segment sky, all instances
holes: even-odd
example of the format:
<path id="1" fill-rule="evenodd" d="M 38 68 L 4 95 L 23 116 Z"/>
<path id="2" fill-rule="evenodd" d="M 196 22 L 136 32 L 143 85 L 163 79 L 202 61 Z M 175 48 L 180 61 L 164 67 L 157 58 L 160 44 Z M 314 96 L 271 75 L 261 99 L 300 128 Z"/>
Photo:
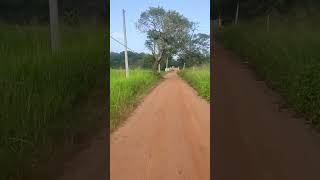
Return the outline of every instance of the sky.
<path id="1" fill-rule="evenodd" d="M 128 48 L 136 52 L 142 52 L 149 53 L 149 51 L 144 45 L 146 38 L 146 34 L 142 33 L 137 30 L 135 25 L 139 18 L 141 13 L 146 10 L 150 7 L 156 7 L 160 6 L 167 10 L 175 10 L 187 18 L 191 21 L 198 23 L 198 33 L 203 33 L 210 34 L 210 0 L 110 0 L 110 35 L 114 38 L 121 42 L 124 42 L 122 13 L 122 9 L 125 9 L 126 20 L 127 42 Z M 124 47 L 112 39 L 110 39 L 110 51 L 115 52 L 120 52 L 124 50 Z"/>

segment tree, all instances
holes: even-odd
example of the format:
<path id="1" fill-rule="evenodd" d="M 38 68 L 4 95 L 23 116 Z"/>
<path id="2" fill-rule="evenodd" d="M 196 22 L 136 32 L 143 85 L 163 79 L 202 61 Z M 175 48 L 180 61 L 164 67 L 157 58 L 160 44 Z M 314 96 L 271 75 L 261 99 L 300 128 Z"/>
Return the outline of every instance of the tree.
<path id="1" fill-rule="evenodd" d="M 267 15 L 273 12 L 277 12 L 280 14 L 284 14 L 288 13 L 296 7 L 300 7 L 306 9 L 306 10 L 311 7 L 320 7 L 320 1 L 316 0 L 303 0 L 305 1 L 297 0 L 239 0 L 241 8 L 241 18 L 246 19 L 255 18 L 256 16 Z M 237 5 L 238 0 L 216 0 L 213 5 L 215 9 L 213 16 L 214 19 L 217 19 L 220 14 L 226 22 L 226 20 L 230 21 L 234 16 L 234 12 L 236 11 Z"/>
<path id="2" fill-rule="evenodd" d="M 150 50 L 152 54 L 154 59 L 154 63 L 153 67 L 156 68 L 166 57 L 171 56 L 179 52 L 181 48 L 186 42 L 189 35 L 190 30 L 194 27 L 194 23 L 189 21 L 189 20 L 177 12 L 172 10 L 167 11 L 161 7 L 150 7 L 147 11 L 141 13 L 140 17 L 136 25 L 138 30 L 142 32 L 147 34 L 147 39 L 145 43 L 146 47 Z"/>
<path id="3" fill-rule="evenodd" d="M 7 23 L 11 23 L 28 24 L 33 22 L 31 21 L 35 21 L 38 23 L 49 23 L 49 9 L 48 0 L 0 0 L 0 21 Z M 86 22 L 90 22 L 96 20 L 99 22 L 105 22 L 108 12 L 109 4 L 107 1 L 95 0 L 89 0 L 91 1 L 83 0 L 58 0 L 59 10 L 59 14 L 62 16 L 68 14 L 78 12 L 77 16 L 81 20 Z"/>
<path id="4" fill-rule="evenodd" d="M 181 49 L 178 54 L 178 60 L 180 65 L 182 65 L 185 63 L 187 67 L 189 67 L 195 65 L 199 65 L 204 63 L 209 62 L 210 56 L 210 37 L 208 34 L 200 33 L 194 33 L 194 32 L 196 28 L 195 28 L 193 32 L 193 33 L 189 34 L 189 35 L 186 42 Z"/>
<path id="5" fill-rule="evenodd" d="M 193 40 L 192 40 L 195 51 L 199 52 L 199 53 L 204 55 L 205 56 L 209 56 L 210 54 L 210 50 L 209 52 L 210 46 L 210 36 L 207 34 L 199 33 L 194 36 Z"/>
<path id="6" fill-rule="evenodd" d="M 129 62 L 129 66 L 133 68 L 141 68 L 150 69 L 152 68 L 153 60 L 153 56 L 150 54 L 142 53 L 138 53 L 130 51 L 128 51 L 128 56 L 130 60 Z M 124 51 L 123 51 L 119 53 L 114 52 L 110 52 L 110 67 L 113 68 L 124 68 L 124 60 L 123 62 L 124 56 Z"/>

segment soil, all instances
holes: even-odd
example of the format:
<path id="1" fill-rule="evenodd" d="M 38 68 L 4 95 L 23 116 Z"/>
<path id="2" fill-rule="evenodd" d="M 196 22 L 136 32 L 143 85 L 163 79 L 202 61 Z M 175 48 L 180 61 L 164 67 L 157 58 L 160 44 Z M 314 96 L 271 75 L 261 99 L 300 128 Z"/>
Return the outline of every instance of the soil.
<path id="1" fill-rule="evenodd" d="M 210 176 L 210 106 L 208 102 L 200 98 L 193 89 L 178 76 L 176 72 L 171 72 L 166 75 L 164 80 L 156 87 L 150 93 L 126 121 L 126 123 L 111 135 L 110 152 L 110 180 L 122 180 L 126 179 L 135 180 L 174 180 L 209 180 Z"/>
<path id="2" fill-rule="evenodd" d="M 213 86 L 214 90 L 213 99 L 213 127 L 212 131 L 213 135 L 213 177 L 217 180 L 228 180 L 233 179 L 242 180 L 313 180 L 320 179 L 319 167 L 320 157 L 320 141 L 319 136 L 305 123 L 304 119 L 297 118 L 292 110 L 280 108 L 281 100 L 278 95 L 270 90 L 263 81 L 258 81 L 255 74 L 248 68 L 247 64 L 242 62 L 236 55 L 220 46 L 215 44 L 214 51 L 216 55 L 212 58 L 213 68 Z"/>

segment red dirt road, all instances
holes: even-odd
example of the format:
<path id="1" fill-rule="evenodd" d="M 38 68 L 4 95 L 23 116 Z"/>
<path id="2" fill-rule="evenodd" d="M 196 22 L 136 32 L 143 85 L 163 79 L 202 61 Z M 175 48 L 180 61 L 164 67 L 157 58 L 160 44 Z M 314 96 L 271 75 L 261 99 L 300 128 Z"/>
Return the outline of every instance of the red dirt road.
<path id="1" fill-rule="evenodd" d="M 217 180 L 320 180 L 320 141 L 319 134 L 313 132 L 313 130 L 304 124 L 305 120 L 295 118 L 293 113 L 288 110 L 279 109 L 279 98 L 261 81 L 257 81 L 256 77 L 245 65 L 241 63 L 239 58 L 219 46 L 215 50 L 216 56 L 213 60 L 214 71 L 213 75 L 214 87 L 213 103 L 213 124 L 214 128 L 211 132 L 214 134 L 213 155 L 213 177 Z"/>
<path id="2" fill-rule="evenodd" d="M 127 120 L 125 124 L 112 134 L 110 148 L 110 179 L 113 180 L 181 180 L 209 180 L 210 176 L 210 105 L 204 100 L 198 97 L 193 89 L 188 85 L 174 72 L 166 75 L 165 80 L 160 83 L 145 99 L 142 103 Z"/>
<path id="3" fill-rule="evenodd" d="M 59 178 L 55 178 L 58 180 L 108 180 L 108 174 L 106 168 L 108 167 L 107 156 L 107 143 L 105 131 L 98 135 L 93 140 L 89 145 L 75 156 L 69 161 L 64 164 L 64 169 L 62 173 Z"/>

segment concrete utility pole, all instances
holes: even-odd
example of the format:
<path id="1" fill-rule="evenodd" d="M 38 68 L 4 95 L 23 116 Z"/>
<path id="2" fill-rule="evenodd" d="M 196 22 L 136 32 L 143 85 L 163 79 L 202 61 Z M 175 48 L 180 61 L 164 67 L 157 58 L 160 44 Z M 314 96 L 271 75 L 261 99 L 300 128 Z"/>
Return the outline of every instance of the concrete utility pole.
<path id="1" fill-rule="evenodd" d="M 123 8 L 123 22 L 124 36 L 125 52 L 125 64 L 126 74 L 126 78 L 130 77 L 129 76 L 128 60 L 127 49 L 127 43 L 126 30 L 125 15 L 125 11 Z"/>
<path id="2" fill-rule="evenodd" d="M 239 12 L 239 7 L 240 3 L 239 5 L 240 1 L 239 3 L 240 0 L 238 0 L 237 4 L 236 13 L 235 20 L 235 24 L 238 24 Z"/>
<path id="3" fill-rule="evenodd" d="M 55 52 L 59 49 L 60 45 L 59 25 L 58 18 L 59 18 L 58 13 L 58 0 L 49 0 L 50 18 L 50 23 L 51 41 L 51 47 L 53 52 Z"/>

